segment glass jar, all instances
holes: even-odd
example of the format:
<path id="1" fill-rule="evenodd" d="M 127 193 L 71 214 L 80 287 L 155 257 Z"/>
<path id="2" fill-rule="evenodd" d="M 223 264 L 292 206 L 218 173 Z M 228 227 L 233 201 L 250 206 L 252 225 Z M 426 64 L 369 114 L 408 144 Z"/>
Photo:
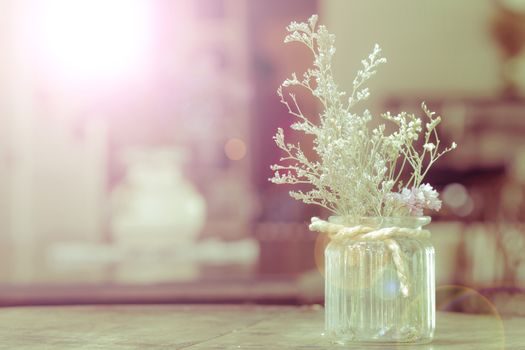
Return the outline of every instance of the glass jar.
<path id="1" fill-rule="evenodd" d="M 358 238 L 340 237 L 332 240 L 327 246 L 325 252 L 325 322 L 326 334 L 332 341 L 342 344 L 355 342 L 372 343 L 427 343 L 432 340 L 435 327 L 435 254 L 434 249 L 428 238 L 394 235 L 388 239 L 366 240 Z M 359 225 L 381 228 L 402 228 L 419 230 L 430 221 L 430 217 L 377 218 L 363 218 L 361 222 L 352 224 L 339 217 L 333 217 L 328 221 L 349 227 Z M 393 251 L 392 243 L 399 248 L 397 253 Z M 399 275 L 402 267 L 404 277 Z"/>

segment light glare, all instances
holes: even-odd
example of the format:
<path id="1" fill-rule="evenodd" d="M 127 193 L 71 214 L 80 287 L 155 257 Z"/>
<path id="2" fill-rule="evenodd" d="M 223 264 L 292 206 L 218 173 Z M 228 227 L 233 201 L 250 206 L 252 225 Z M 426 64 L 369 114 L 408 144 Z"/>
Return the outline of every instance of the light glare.
<path id="1" fill-rule="evenodd" d="M 113 77 L 129 73 L 136 69 L 146 52 L 151 34 L 150 14 L 147 1 L 142 0 L 54 0 L 41 3 L 41 11 L 36 15 L 40 18 L 42 27 L 40 33 L 34 33 L 37 35 L 41 53 L 53 69 L 67 76 L 90 78 Z"/>

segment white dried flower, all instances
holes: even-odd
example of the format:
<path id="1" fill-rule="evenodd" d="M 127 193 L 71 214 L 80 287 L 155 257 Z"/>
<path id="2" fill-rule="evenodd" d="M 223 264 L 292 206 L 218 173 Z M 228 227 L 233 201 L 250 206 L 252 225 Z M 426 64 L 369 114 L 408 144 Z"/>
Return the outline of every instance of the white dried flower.
<path id="1" fill-rule="evenodd" d="M 384 124 L 371 128 L 370 123 L 374 123 L 372 114 L 366 109 L 361 113 L 354 111 L 355 106 L 369 97 L 369 89 L 363 85 L 376 73 L 377 66 L 387 62 L 381 55 L 381 48 L 376 44 L 368 58 L 362 61 L 362 66 L 353 81 L 353 88 L 347 99 L 336 83 L 332 73 L 332 59 L 335 52 L 335 36 L 329 33 L 325 27 L 317 24 L 317 15 L 313 15 L 307 22 L 299 23 L 293 22 L 287 27 L 288 33 L 284 42 L 298 42 L 305 45 L 313 54 L 313 66 L 302 75 L 302 81 L 294 72 L 277 90 L 278 95 L 290 114 L 298 120 L 292 124 L 291 129 L 313 136 L 315 152 L 318 160 L 308 159 L 299 144 L 286 143 L 283 129 L 278 129 L 274 141 L 284 153 L 281 164 L 271 167 L 275 172 L 272 182 L 280 184 L 303 184 L 312 186 L 309 191 L 290 191 L 291 196 L 306 203 L 319 205 L 339 215 L 357 218 L 365 216 L 421 215 L 424 209 L 438 210 L 441 205 L 436 191 L 429 185 L 422 182 L 430 168 L 439 157 L 456 147 L 455 143 L 440 152 L 439 148 L 440 142 L 436 129 L 442 119 L 421 104 L 427 120 L 423 123 L 422 119 L 413 114 L 402 112 L 396 115 L 387 112 L 381 115 L 384 120 L 398 127 L 393 133 L 385 134 L 387 129 Z M 319 100 L 322 110 L 319 124 L 304 115 L 294 93 L 284 94 L 284 88 L 303 88 Z M 420 137 L 424 137 L 422 150 L 416 148 L 416 142 Z M 410 173 L 408 180 L 400 179 L 408 166 Z M 392 192 L 394 188 L 405 187 L 398 193 Z"/>
<path id="2" fill-rule="evenodd" d="M 427 143 L 423 145 L 423 147 L 426 151 L 430 152 L 434 150 L 436 146 L 434 145 L 436 144 L 434 144 L 430 142 L 431 143 Z"/>

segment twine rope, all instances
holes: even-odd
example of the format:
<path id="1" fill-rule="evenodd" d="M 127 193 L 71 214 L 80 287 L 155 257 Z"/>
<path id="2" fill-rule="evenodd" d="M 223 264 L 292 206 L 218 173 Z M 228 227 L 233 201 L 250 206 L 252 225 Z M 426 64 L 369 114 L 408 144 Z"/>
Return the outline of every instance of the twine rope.
<path id="1" fill-rule="evenodd" d="M 396 239 L 397 238 L 426 238 L 430 237 L 430 231 L 422 229 L 416 229 L 397 227 L 374 228 L 368 226 L 360 225 L 348 227 L 344 225 L 332 223 L 320 219 L 316 217 L 312 217 L 309 228 L 311 231 L 328 234 L 331 240 L 338 241 L 345 239 L 372 241 L 384 241 L 391 253 L 398 278 L 400 282 L 400 288 L 401 292 L 405 297 L 409 297 L 409 281 L 406 269 L 405 257 Z"/>

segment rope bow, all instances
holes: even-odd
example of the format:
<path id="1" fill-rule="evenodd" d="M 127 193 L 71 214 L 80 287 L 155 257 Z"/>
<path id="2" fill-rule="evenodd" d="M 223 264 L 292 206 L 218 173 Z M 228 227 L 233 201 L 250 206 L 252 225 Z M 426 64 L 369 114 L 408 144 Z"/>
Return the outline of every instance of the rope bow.
<path id="1" fill-rule="evenodd" d="M 430 231 L 422 229 L 416 229 L 397 227 L 374 228 L 369 226 L 359 225 L 350 227 L 340 224 L 333 223 L 322 220 L 316 217 L 312 217 L 309 229 L 316 232 L 328 234 L 331 239 L 336 241 L 344 239 L 364 240 L 375 241 L 384 241 L 391 253 L 396 270 L 400 283 L 400 288 L 402 293 L 406 298 L 409 294 L 409 283 L 405 265 L 405 257 L 400 247 L 395 238 L 407 237 L 412 238 L 425 238 L 430 237 Z"/>

